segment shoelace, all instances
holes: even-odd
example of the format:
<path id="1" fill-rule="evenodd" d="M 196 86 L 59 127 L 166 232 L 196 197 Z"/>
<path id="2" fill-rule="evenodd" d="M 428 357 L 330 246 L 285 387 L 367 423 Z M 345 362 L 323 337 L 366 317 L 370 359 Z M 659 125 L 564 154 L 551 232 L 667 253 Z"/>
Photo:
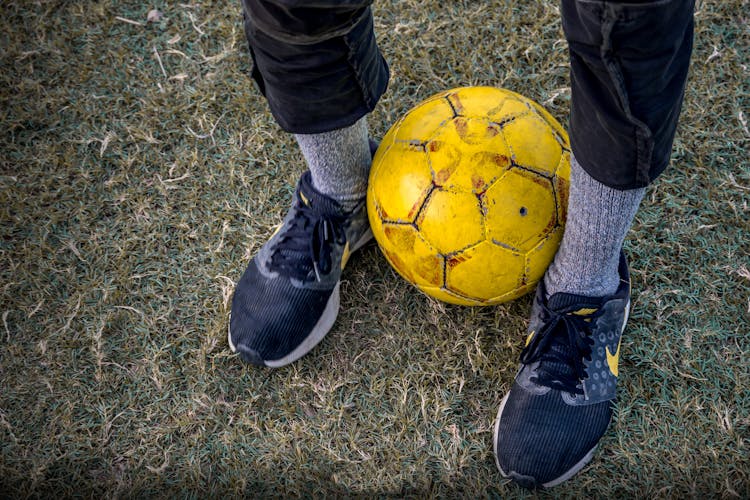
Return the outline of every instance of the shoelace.
<path id="1" fill-rule="evenodd" d="M 590 361 L 592 348 L 594 341 L 591 337 L 591 324 L 601 312 L 597 311 L 587 314 L 561 313 L 549 309 L 541 300 L 537 300 L 542 309 L 543 327 L 534 334 L 530 342 L 523 350 L 520 358 L 522 363 L 529 364 L 538 361 L 537 377 L 532 377 L 531 381 L 554 389 L 558 389 L 573 394 L 585 394 L 578 382 L 586 377 L 584 360 Z"/>
<path id="2" fill-rule="evenodd" d="M 343 226 L 346 217 L 331 215 L 322 215 L 305 204 L 300 202 L 295 207 L 296 212 L 289 226 L 279 239 L 272 253 L 269 265 L 270 270 L 304 281 L 309 281 L 310 270 L 314 270 L 315 278 L 320 281 L 322 275 L 328 274 L 332 268 L 332 256 L 334 243 L 345 244 L 345 237 Z"/>

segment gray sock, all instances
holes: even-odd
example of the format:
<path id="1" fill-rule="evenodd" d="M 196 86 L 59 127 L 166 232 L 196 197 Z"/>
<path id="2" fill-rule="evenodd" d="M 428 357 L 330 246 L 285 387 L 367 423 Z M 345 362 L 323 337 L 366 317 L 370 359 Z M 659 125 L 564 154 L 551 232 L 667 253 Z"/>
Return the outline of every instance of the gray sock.
<path id="1" fill-rule="evenodd" d="M 618 190 L 610 188 L 589 176 L 572 156 L 571 159 L 571 178 L 567 217 L 563 240 L 551 265 L 545 274 L 544 281 L 548 294 L 563 292 L 592 297 L 600 297 L 615 293 L 619 285 L 619 256 L 625 236 L 629 229 L 645 192 L 645 188 L 629 190 Z"/>
<path id="2" fill-rule="evenodd" d="M 317 190 L 339 202 L 347 210 L 353 209 L 366 195 L 371 159 L 366 118 L 364 117 L 349 127 L 319 134 L 294 134 L 311 171 L 313 185 Z"/>

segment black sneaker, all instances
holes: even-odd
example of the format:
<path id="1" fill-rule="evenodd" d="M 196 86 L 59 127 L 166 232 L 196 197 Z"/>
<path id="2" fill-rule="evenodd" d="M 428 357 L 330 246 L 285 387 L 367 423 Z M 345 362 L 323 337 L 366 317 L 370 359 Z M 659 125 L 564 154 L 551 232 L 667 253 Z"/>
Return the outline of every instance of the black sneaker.
<path id="1" fill-rule="evenodd" d="M 626 258 L 621 254 L 619 269 L 621 281 L 616 294 L 599 299 L 563 293 L 555 294 L 547 300 L 543 280 L 539 284 L 533 306 L 526 345 L 521 355 L 521 366 L 511 389 L 500 405 L 494 430 L 494 449 L 497 465 L 501 473 L 527 488 L 555 486 L 570 478 L 589 462 L 611 419 L 616 391 L 621 335 L 627 321 L 630 302 L 630 281 Z"/>
<path id="2" fill-rule="evenodd" d="M 338 314 L 340 277 L 349 256 L 372 238 L 364 198 L 354 210 L 347 212 L 334 200 L 317 191 L 312 185 L 311 174 L 307 170 L 300 179 L 291 208 L 277 231 L 252 260 L 236 287 L 233 299 L 228 338 L 231 351 L 239 353 L 244 361 L 260 366 L 279 367 L 293 362 L 311 350 L 330 330 Z"/>

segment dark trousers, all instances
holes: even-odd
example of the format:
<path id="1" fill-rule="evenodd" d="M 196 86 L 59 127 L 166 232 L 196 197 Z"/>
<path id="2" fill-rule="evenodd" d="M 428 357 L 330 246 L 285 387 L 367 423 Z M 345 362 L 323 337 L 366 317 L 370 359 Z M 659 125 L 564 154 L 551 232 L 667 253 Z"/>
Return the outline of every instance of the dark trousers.
<path id="1" fill-rule="evenodd" d="M 620 189 L 644 187 L 661 174 L 668 164 L 682 102 L 692 47 L 694 0 L 632 0 L 625 2 L 590 0 L 562 0 L 562 24 L 569 47 L 571 84 L 570 140 L 574 156 L 588 174 L 609 187 Z M 253 76 L 280 126 L 291 133 L 319 133 L 349 126 L 372 110 L 387 87 L 388 67 L 375 41 L 370 0 L 243 0 L 246 32 L 254 64 Z"/>

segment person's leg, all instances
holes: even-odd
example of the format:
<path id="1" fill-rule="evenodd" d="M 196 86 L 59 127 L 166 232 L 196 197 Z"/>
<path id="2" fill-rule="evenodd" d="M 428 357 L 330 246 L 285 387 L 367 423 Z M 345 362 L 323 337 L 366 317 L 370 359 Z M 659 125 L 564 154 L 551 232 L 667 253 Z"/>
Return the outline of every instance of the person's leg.
<path id="1" fill-rule="evenodd" d="M 598 2 L 564 3 L 564 27 L 570 48 L 572 89 L 571 138 L 573 152 L 571 190 L 565 236 L 558 253 L 545 278 L 548 293 L 565 292 L 589 296 L 603 296 L 615 292 L 619 280 L 617 270 L 620 250 L 647 185 L 662 172 L 668 163 L 682 100 L 692 45 L 692 2 L 629 1 L 642 6 L 620 6 Z"/>
<path id="2" fill-rule="evenodd" d="M 371 154 L 365 117 L 374 107 L 387 85 L 388 69 L 376 45 L 369 0 L 244 0 L 245 28 L 254 65 L 252 74 L 282 130 L 295 134 L 310 170 L 302 175 L 290 210 L 279 229 L 252 260 L 235 289 L 229 328 L 229 345 L 245 361 L 259 365 L 282 366 L 299 358 L 315 346 L 331 328 L 338 312 L 340 274 L 350 254 L 371 238 L 364 201 Z"/>
<path id="3" fill-rule="evenodd" d="M 244 0 L 245 26 L 255 65 L 253 75 L 268 99 L 272 112 L 283 129 L 294 133 L 312 174 L 313 186 L 350 208 L 365 194 L 371 158 L 365 114 L 372 110 L 387 84 L 388 71 L 375 42 L 369 5 L 373 0 L 336 0 L 310 1 L 274 0 Z"/>
<path id="4" fill-rule="evenodd" d="M 682 101 L 692 45 L 693 25 L 693 1 L 679 0 L 612 2 L 588 0 L 562 0 L 563 25 L 570 51 L 572 95 L 570 132 L 572 152 L 571 187 L 565 233 L 561 247 L 537 291 L 519 373 L 499 409 L 495 432 L 495 455 L 500 472 L 526 486 L 553 486 L 571 477 L 587 463 L 611 418 L 617 378 L 621 335 L 628 317 L 630 292 L 628 268 L 621 246 L 646 188 L 667 166 Z"/>

